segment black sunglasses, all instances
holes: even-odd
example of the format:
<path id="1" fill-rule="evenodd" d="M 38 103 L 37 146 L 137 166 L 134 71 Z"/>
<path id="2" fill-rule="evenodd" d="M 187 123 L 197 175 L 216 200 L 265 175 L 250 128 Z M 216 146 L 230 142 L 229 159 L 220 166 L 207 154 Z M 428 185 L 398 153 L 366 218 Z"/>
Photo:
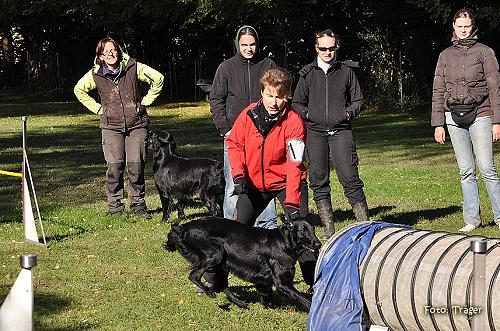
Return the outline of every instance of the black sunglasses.
<path id="1" fill-rule="evenodd" d="M 334 52 L 337 48 L 336 46 L 332 46 L 330 47 L 317 47 L 318 49 L 319 50 L 323 52 L 326 52 L 328 49 L 330 52 Z"/>

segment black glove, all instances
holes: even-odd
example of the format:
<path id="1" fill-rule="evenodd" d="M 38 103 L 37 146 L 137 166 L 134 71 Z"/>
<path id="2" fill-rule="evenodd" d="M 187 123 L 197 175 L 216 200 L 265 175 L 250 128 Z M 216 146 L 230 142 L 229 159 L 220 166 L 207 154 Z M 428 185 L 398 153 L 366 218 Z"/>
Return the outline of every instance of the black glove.
<path id="1" fill-rule="evenodd" d="M 292 221 L 296 220 L 301 217 L 300 212 L 300 207 L 288 205 L 283 208 L 285 213 L 286 218 L 290 221 Z"/>
<path id="2" fill-rule="evenodd" d="M 350 111 L 346 111 L 347 121 L 351 121 L 354 117 L 352 113 Z"/>
<path id="3" fill-rule="evenodd" d="M 136 107 L 136 111 L 139 116 L 142 116 L 145 112 L 146 114 L 146 106 L 142 105 L 141 103 L 137 103 Z"/>
<path id="4" fill-rule="evenodd" d="M 241 176 L 234 179 L 233 180 L 234 184 L 234 188 L 233 195 L 247 194 L 248 192 L 247 181 L 245 177 Z"/>

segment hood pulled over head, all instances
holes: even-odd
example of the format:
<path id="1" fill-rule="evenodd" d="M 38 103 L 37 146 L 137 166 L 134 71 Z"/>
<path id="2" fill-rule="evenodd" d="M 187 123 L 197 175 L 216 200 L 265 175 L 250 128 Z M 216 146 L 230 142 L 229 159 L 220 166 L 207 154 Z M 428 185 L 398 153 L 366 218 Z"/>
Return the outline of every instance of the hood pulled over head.
<path id="1" fill-rule="evenodd" d="M 234 41 L 235 50 L 235 54 L 242 56 L 240 52 L 239 42 L 241 35 L 248 34 L 252 35 L 255 39 L 257 44 L 255 55 L 259 54 L 259 39 L 256 29 L 249 25 L 244 25 L 239 28 L 236 34 Z"/>

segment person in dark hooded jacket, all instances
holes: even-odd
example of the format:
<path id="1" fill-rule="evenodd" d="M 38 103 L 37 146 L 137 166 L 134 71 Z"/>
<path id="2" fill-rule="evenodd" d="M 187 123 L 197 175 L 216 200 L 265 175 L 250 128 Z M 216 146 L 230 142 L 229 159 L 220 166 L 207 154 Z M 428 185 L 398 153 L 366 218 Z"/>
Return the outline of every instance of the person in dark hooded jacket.
<path id="1" fill-rule="evenodd" d="M 210 109 L 213 115 L 213 120 L 220 133 L 224 138 L 224 172 L 226 184 L 223 209 L 225 218 L 236 219 L 236 204 L 239 197 L 235 194 L 227 148 L 226 140 L 238 116 L 248 105 L 257 101 L 261 98 L 259 79 L 261 74 L 267 69 L 276 66 L 273 60 L 263 56 L 259 53 L 258 36 L 256 31 L 253 27 L 246 25 L 238 29 L 235 40 L 236 54 L 219 65 L 215 75 L 210 95 Z M 272 229 L 276 227 L 276 207 L 273 199 L 257 219 L 256 226 Z"/>
<path id="2" fill-rule="evenodd" d="M 111 38 L 107 37 L 99 41 L 96 48 L 95 66 L 90 70 L 79 80 L 74 88 L 74 92 L 79 101 L 92 112 L 99 115 L 102 135 L 102 148 L 107 165 L 106 180 L 106 191 L 109 215 L 125 215 L 124 205 L 122 201 L 124 194 L 124 171 L 126 165 L 128 177 L 128 196 L 132 212 L 136 215 L 143 218 L 151 218 L 145 202 L 145 191 L 144 168 L 146 157 L 146 142 L 149 119 L 146 109 L 160 94 L 163 84 L 163 75 L 150 67 L 131 58 L 121 50 L 117 42 Z M 140 94 L 140 81 L 147 83 L 150 87 L 146 95 Z M 88 93 L 96 88 L 100 98 L 99 103 L 92 97 Z"/>
<path id="3" fill-rule="evenodd" d="M 333 218 L 333 212 L 330 191 L 330 171 L 329 156 L 335 169 L 338 178 L 344 190 L 344 194 L 351 205 L 357 221 L 368 221 L 368 208 L 363 188 L 363 183 L 359 177 L 357 152 L 351 122 L 361 111 L 363 103 L 363 96 L 356 76 L 352 68 L 358 64 L 351 61 L 337 61 L 336 55 L 340 45 L 339 39 L 332 30 L 328 29 L 315 34 L 315 48 L 318 56 L 313 62 L 303 67 L 299 73 L 300 77 L 293 97 L 292 108 L 299 113 L 304 120 L 307 128 L 306 148 L 309 161 L 309 174 L 310 184 L 321 221 L 325 227 L 324 238 L 328 238 L 334 233 Z"/>
<path id="4" fill-rule="evenodd" d="M 445 124 L 450 136 L 459 168 L 463 197 L 463 216 L 465 224 L 459 231 L 464 232 L 472 231 L 481 224 L 479 192 L 477 183 L 475 157 L 484 182 L 492 205 L 495 223 L 500 227 L 500 181 L 495 168 L 493 154 L 493 142 L 500 140 L 500 82 L 499 65 L 494 52 L 490 47 L 478 42 L 477 37 L 478 31 L 474 24 L 474 18 L 471 11 L 467 9 L 461 9 L 454 15 L 452 45 L 441 52 L 436 66 L 433 87 L 431 125 L 435 128 L 434 137 L 437 143 L 445 144 Z"/>

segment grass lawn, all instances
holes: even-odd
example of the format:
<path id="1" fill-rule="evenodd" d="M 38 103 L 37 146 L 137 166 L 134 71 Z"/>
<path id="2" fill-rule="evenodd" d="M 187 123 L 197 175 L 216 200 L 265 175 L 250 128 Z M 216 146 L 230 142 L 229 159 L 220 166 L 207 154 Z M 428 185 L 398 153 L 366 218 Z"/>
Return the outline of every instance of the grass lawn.
<path id="1" fill-rule="evenodd" d="M 140 330 L 305 330 L 308 315 L 283 298 L 276 299 L 279 308 L 265 309 L 259 304 L 254 287 L 233 277 L 229 282 L 236 294 L 253 303 L 248 311 L 229 304 L 223 293 L 215 299 L 195 295 L 195 286 L 187 279 L 188 265 L 177 253 L 169 253 L 161 248 L 171 224 L 160 223 L 162 213 L 155 213 L 153 220 L 143 220 L 132 216 L 125 218 L 107 216 L 104 189 L 105 162 L 100 147 L 100 134 L 97 117 L 87 111 L 77 102 L 41 102 L 3 93 L 0 98 L 0 170 L 19 172 L 22 154 L 21 115 L 28 114 L 28 155 L 48 242 L 48 249 L 24 243 L 19 178 L 0 176 L 0 302 L 5 298 L 19 271 L 19 255 L 31 254 L 38 255 L 38 266 L 34 269 L 35 303 L 35 330 Z M 443 146 L 435 144 L 427 115 L 376 113 L 367 111 L 354 121 L 355 132 L 360 160 L 360 173 L 364 183 L 372 220 L 409 224 L 417 228 L 454 232 L 463 225 L 461 207 L 462 201 L 458 171 L 450 142 Z M 205 156 L 222 160 L 222 141 L 213 124 L 207 103 L 186 103 L 182 104 L 162 104 L 149 109 L 152 119 L 151 129 L 168 129 L 176 139 L 179 154 L 186 156 Z M 332 172 L 335 218 L 337 229 L 353 223 L 353 216 L 336 178 Z M 481 181 L 480 186 L 483 226 L 472 233 L 488 237 L 499 237 L 500 230 L 492 223 L 493 217 L 485 187 Z M 150 209 L 160 208 L 160 201 L 152 180 L 152 161 L 147 159 L 147 202 Z M 194 207 L 185 210 L 189 220 L 207 213 L 205 209 Z M 302 291 L 307 290 L 299 271 L 296 277 L 297 287 Z M 495 163 L 499 164 L 500 155 L 496 146 Z M 315 214 L 317 209 L 310 198 L 310 209 Z M 318 235 L 324 230 L 318 227 Z"/>

